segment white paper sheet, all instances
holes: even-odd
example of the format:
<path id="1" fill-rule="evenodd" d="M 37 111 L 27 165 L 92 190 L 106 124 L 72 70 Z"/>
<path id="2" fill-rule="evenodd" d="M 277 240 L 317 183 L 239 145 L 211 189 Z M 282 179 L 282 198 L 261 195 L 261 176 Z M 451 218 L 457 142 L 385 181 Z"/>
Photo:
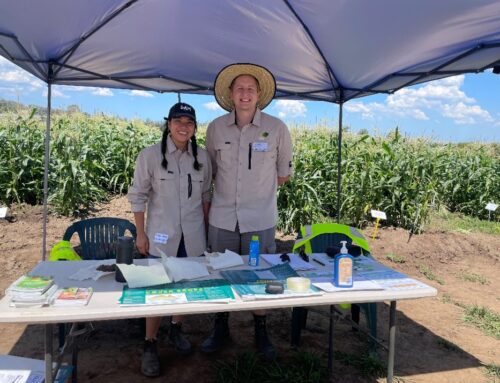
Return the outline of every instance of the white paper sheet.
<path id="1" fill-rule="evenodd" d="M 135 288 L 153 286 L 172 282 L 171 281 L 162 263 L 156 262 L 157 263 L 152 263 L 148 266 L 142 266 L 131 264 L 132 265 L 122 264 L 116 264 L 122 273 L 130 288 Z"/>
<path id="2" fill-rule="evenodd" d="M 287 253 L 290 259 L 290 265 L 293 269 L 297 271 L 302 270 L 311 270 L 317 268 L 312 264 L 304 261 L 299 255 L 291 253 Z M 284 263 L 281 259 L 279 254 L 262 254 L 261 257 L 268 263 L 273 266 Z"/>

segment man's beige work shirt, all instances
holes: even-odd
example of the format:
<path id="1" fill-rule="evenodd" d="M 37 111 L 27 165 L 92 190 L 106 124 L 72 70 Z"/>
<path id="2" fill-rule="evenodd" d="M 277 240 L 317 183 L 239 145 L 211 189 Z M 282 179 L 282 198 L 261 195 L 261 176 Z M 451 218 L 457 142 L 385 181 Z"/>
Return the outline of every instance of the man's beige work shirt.
<path id="1" fill-rule="evenodd" d="M 206 139 L 206 146 L 211 159 L 214 178 L 214 192 L 209 217 L 209 221 L 211 225 L 222 229 L 234 231 L 238 222 L 240 233 L 263 230 L 275 227 L 277 220 L 277 178 L 292 175 L 292 141 L 287 127 L 281 120 L 257 110 L 251 123 L 239 129 L 236 124 L 234 111 L 218 118 L 208 125 Z"/>
<path id="2" fill-rule="evenodd" d="M 183 152 L 178 150 L 169 136 L 167 140 L 166 158 L 168 162 L 167 171 L 161 166 L 162 158 L 160 143 L 141 150 L 136 163 L 133 184 L 129 189 L 128 198 L 131 204 L 132 212 L 145 212 L 147 206 L 146 223 L 146 233 L 149 239 L 149 248 L 150 254 L 159 256 L 158 247 L 169 256 L 176 256 L 182 234 L 184 234 L 184 242 L 188 256 L 199 256 L 206 250 L 206 237 L 202 203 L 210 202 L 211 194 L 210 190 L 212 175 L 211 164 L 207 153 L 204 149 L 198 148 L 198 162 L 203 165 L 199 171 L 195 170 L 193 166 L 194 158 L 189 143 L 188 150 Z"/>

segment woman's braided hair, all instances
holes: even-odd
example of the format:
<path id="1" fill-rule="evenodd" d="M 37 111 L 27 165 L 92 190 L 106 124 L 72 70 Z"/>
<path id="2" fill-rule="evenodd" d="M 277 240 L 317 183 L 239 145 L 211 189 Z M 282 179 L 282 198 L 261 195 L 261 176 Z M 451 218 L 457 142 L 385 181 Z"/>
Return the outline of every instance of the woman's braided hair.
<path id="1" fill-rule="evenodd" d="M 184 110 L 186 111 L 185 116 L 193 118 L 195 125 L 195 131 L 193 135 L 190 140 L 191 142 L 191 147 L 194 160 L 193 166 L 195 170 L 199 171 L 203 165 L 199 163 L 197 156 L 198 154 L 198 148 L 196 139 L 195 135 L 197 130 L 197 124 L 196 120 L 195 111 L 193 107 L 185 103 L 176 103 L 170 109 L 168 117 L 165 118 L 165 128 L 163 132 L 161 143 L 162 162 L 161 164 L 164 169 L 167 169 L 168 165 L 168 162 L 166 158 L 167 141 L 169 133 L 170 133 L 168 125 L 172 118 L 176 117 L 180 115 L 179 111 Z"/>

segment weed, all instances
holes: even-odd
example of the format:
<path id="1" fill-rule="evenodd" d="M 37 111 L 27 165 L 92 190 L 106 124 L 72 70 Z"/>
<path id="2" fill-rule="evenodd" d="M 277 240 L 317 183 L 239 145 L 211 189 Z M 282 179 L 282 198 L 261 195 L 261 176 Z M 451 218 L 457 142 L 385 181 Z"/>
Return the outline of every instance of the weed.
<path id="1" fill-rule="evenodd" d="M 459 276 L 459 278 L 465 281 L 477 283 L 479 283 L 483 285 L 486 285 L 490 283 L 485 277 L 479 274 L 473 273 L 469 273 L 465 271 L 463 271 Z"/>
<path id="2" fill-rule="evenodd" d="M 424 265 L 420 265 L 418 268 L 418 269 L 427 279 L 435 281 L 440 284 L 443 285 L 444 285 L 444 281 L 440 278 L 435 275 L 429 266 Z"/>
<path id="3" fill-rule="evenodd" d="M 467 323 L 469 323 L 478 328 L 487 335 L 495 337 L 496 339 L 500 339 L 500 316 L 486 307 L 483 306 L 473 305 L 471 306 L 466 306 L 464 315 L 462 319 Z"/>
<path id="4" fill-rule="evenodd" d="M 334 352 L 335 359 L 339 360 L 343 364 L 352 366 L 359 370 L 363 376 L 378 378 L 385 377 L 386 375 L 386 367 L 385 363 L 381 361 L 377 354 L 372 353 L 368 352 L 360 354 L 352 354 L 339 351 Z"/>
<path id="5" fill-rule="evenodd" d="M 484 366 L 486 370 L 486 374 L 495 378 L 500 378 L 500 365 L 496 364 L 486 364 Z"/>
<path id="6" fill-rule="evenodd" d="M 387 254 L 386 257 L 389 260 L 394 263 L 397 263 L 402 264 L 406 262 L 404 256 L 400 256 L 393 254 Z"/>
<path id="7" fill-rule="evenodd" d="M 254 353 L 248 352 L 243 354 L 238 355 L 236 359 L 232 361 L 221 361 L 216 363 L 217 377 L 217 383 L 224 383 L 240 382 L 245 383 L 256 382 L 263 383 L 282 382 L 299 383 L 316 383 L 326 382 L 328 378 L 328 370 L 323 364 L 319 356 L 313 353 L 303 352 L 294 353 L 287 361 L 268 363 L 263 363 L 258 355 Z"/>

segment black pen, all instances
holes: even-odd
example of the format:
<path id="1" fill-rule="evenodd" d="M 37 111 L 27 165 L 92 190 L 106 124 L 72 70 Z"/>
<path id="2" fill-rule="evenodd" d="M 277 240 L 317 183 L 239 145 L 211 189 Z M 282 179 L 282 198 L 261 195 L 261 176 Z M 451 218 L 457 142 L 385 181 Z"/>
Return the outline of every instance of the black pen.
<path id="1" fill-rule="evenodd" d="M 322 262 L 320 261 L 315 258 L 313 258 L 313 262 L 314 261 L 319 264 L 323 266 L 327 266 Z"/>

